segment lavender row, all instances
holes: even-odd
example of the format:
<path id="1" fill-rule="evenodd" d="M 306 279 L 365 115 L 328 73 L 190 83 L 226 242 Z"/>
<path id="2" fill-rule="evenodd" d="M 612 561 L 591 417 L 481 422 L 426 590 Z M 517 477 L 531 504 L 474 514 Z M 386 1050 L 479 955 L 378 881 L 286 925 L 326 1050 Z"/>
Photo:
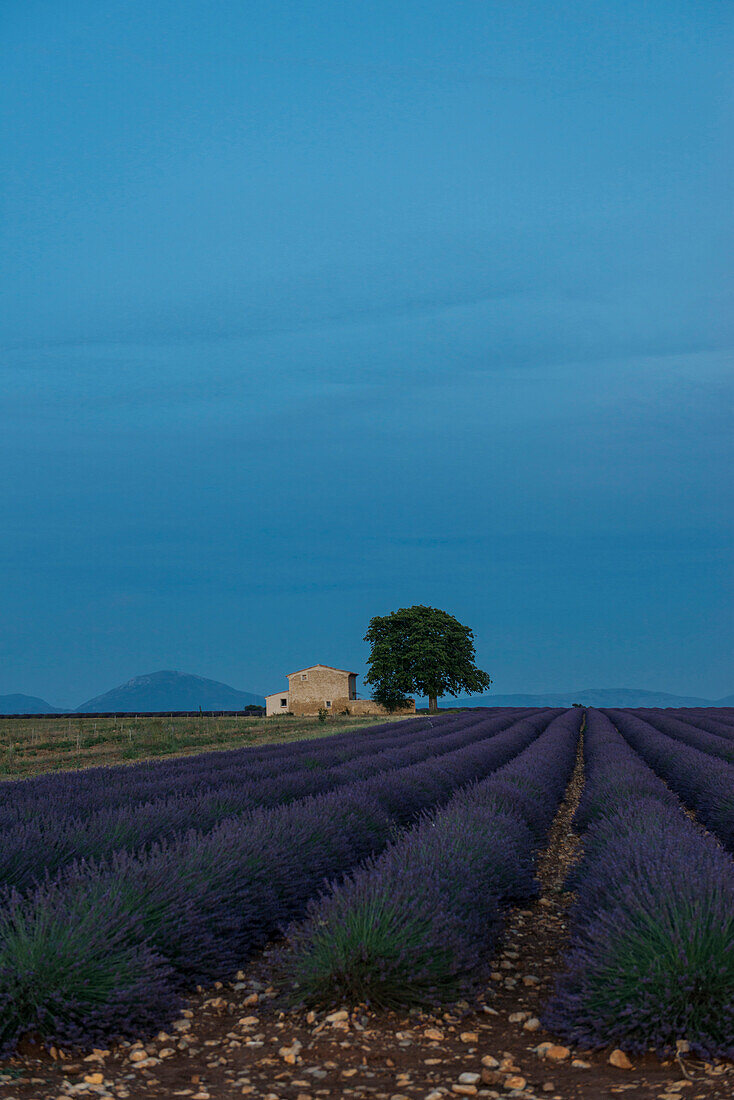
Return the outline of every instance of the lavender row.
<path id="1" fill-rule="evenodd" d="M 360 1003 L 396 1008 L 403 1005 L 447 1003 L 468 994 L 488 977 L 494 944 L 501 928 L 503 910 L 510 902 L 527 899 L 537 892 L 534 861 L 564 793 L 573 766 L 580 723 L 580 712 L 570 711 L 554 719 L 544 734 L 490 778 L 457 794 L 445 808 L 422 817 L 416 826 L 393 843 L 381 856 L 372 859 L 311 904 L 306 921 L 291 928 L 281 961 L 299 999 L 307 1004 Z"/>
<path id="2" fill-rule="evenodd" d="M 694 811 L 701 822 L 712 831 L 730 852 L 734 852 L 734 766 L 689 746 L 663 733 L 647 722 L 628 712 L 608 709 L 604 711 L 630 744 L 653 770 L 676 792 L 687 807 Z"/>
<path id="3" fill-rule="evenodd" d="M 164 781 L 174 786 L 180 777 L 210 773 L 248 765 L 254 770 L 262 766 L 274 768 L 279 760 L 315 760 L 322 755 L 325 746 L 335 761 L 349 759 L 353 752 L 359 752 L 360 743 L 365 745 L 382 743 L 383 738 L 395 739 L 407 729 L 402 723 L 396 722 L 321 739 L 300 741 L 295 743 L 258 745 L 180 757 L 163 761 L 141 761 L 133 764 L 95 767 L 73 772 L 48 773 L 35 777 L 5 782 L 0 787 L 0 824 L 7 813 L 27 805 L 33 808 L 47 800 L 67 795 L 73 802 L 93 802 L 94 796 L 104 792 L 106 798 L 146 799 L 148 783 Z M 408 720 L 411 732 L 420 733 L 426 725 L 422 720 Z"/>
<path id="4" fill-rule="evenodd" d="M 363 730 L 345 737 L 293 744 L 204 753 L 175 760 L 41 776 L 35 779 L 15 781 L 1 786 L 0 828 L 7 828 L 20 819 L 33 820 L 40 814 L 59 812 L 64 816 L 86 817 L 96 812 L 122 806 L 127 808 L 174 794 L 196 794 L 220 785 L 256 782 L 283 775 L 286 768 L 312 773 L 313 793 L 319 792 L 320 773 L 364 756 L 469 728 L 487 720 L 490 712 L 484 711 L 467 716 L 454 716 L 453 720 L 432 728 L 421 722 L 419 728 L 410 720 L 379 729 L 377 734 Z M 505 728 L 515 719 L 506 714 L 493 717 Z"/>
<path id="5" fill-rule="evenodd" d="M 734 739 L 710 732 L 672 715 L 653 711 L 630 711 L 634 715 L 668 736 L 700 751 L 724 760 L 730 764 L 734 764 Z"/>
<path id="6" fill-rule="evenodd" d="M 92 767 L 72 772 L 52 773 L 6 782 L 0 785 L 0 824 L 4 823 L 6 814 L 29 807 L 32 811 L 46 801 L 68 797 L 73 805 L 94 805 L 95 795 L 108 807 L 111 800 L 144 801 L 149 798 L 149 786 L 165 783 L 173 790 L 182 777 L 185 782 L 203 775 L 214 776 L 234 768 L 252 767 L 253 775 L 260 767 L 274 771 L 283 759 L 294 762 L 300 759 L 314 764 L 326 754 L 335 763 L 345 761 L 361 750 L 376 751 L 372 747 L 398 739 L 406 733 L 417 734 L 428 729 L 428 723 L 420 719 L 411 719 L 406 722 L 393 722 L 321 738 L 282 744 L 267 744 L 189 755 L 161 761 L 144 760 L 132 764 Z"/>
<path id="7" fill-rule="evenodd" d="M 279 772 L 241 781 L 230 770 L 227 783 L 192 794 L 178 794 L 146 803 L 101 810 L 82 818 L 70 817 L 57 806 L 0 833 L 0 884 L 24 890 L 76 859 L 93 860 L 110 856 L 117 851 L 136 852 L 157 841 L 168 840 L 193 828 L 206 833 L 226 818 L 246 814 L 257 807 L 281 805 L 300 798 L 321 794 L 368 777 L 416 764 L 430 757 L 438 757 L 502 731 L 511 724 L 508 718 L 486 719 L 436 738 L 403 739 L 403 744 L 353 759 L 331 769 Z M 528 720 L 539 725 L 544 721 L 540 713 Z"/>
<path id="8" fill-rule="evenodd" d="M 711 707 L 709 708 L 679 708 L 675 713 L 680 713 L 692 719 L 704 718 L 707 721 L 715 721 L 720 724 L 734 727 L 734 707 Z"/>
<path id="9" fill-rule="evenodd" d="M 270 746 L 199 754 L 171 761 L 144 763 L 127 767 L 98 768 L 45 776 L 4 784 L 0 789 L 4 802 L 0 815 L 0 826 L 7 829 L 19 820 L 36 820 L 39 815 L 84 819 L 102 810 L 107 811 L 120 807 L 127 809 L 165 797 L 190 795 L 245 783 L 261 783 L 273 777 L 284 776 L 287 765 L 289 775 L 301 773 L 297 784 L 308 794 L 308 773 L 315 788 L 309 793 L 319 793 L 323 775 L 327 770 L 394 747 L 420 741 L 421 732 L 394 724 L 392 729 L 351 743 L 343 740 L 280 746 L 275 753 Z"/>
<path id="10" fill-rule="evenodd" d="M 570 912 L 571 940 L 563 971 L 543 1018 L 548 1028 L 568 1040 L 590 1048 L 615 1045 L 639 1054 L 653 1048 L 663 1055 L 675 1051 L 677 1040 L 688 1040 L 693 1050 L 704 1056 L 734 1054 L 734 865 L 712 836 L 690 821 L 668 788 L 639 757 L 602 712 L 588 710 L 585 734 L 586 785 L 575 823 L 585 829 L 583 858 L 570 883 L 577 895 Z"/>
<path id="11" fill-rule="evenodd" d="M 683 721 L 688 725 L 722 737 L 731 742 L 734 737 L 734 719 L 727 719 L 718 709 L 713 709 L 707 712 L 701 712 L 681 710 L 661 710 L 637 711 L 640 717 L 646 718 L 649 714 L 651 718 L 659 716 Z"/>
<path id="12" fill-rule="evenodd" d="M 523 719 L 504 732 L 437 758 L 282 807 L 257 810 L 246 819 L 228 819 L 207 835 L 192 831 L 172 842 L 161 842 L 139 859 L 123 853 L 96 865 L 75 864 L 25 896 L 12 891 L 0 908 L 0 1047 L 9 1051 L 26 1032 L 66 1045 L 101 1044 L 117 1036 L 145 1035 L 169 1023 L 180 1009 L 180 992 L 196 983 L 229 976 L 282 927 L 297 918 L 325 880 L 345 874 L 361 860 L 386 848 L 397 826 L 408 824 L 420 811 L 445 803 L 457 788 L 484 777 L 504 765 L 538 737 L 539 721 Z"/>

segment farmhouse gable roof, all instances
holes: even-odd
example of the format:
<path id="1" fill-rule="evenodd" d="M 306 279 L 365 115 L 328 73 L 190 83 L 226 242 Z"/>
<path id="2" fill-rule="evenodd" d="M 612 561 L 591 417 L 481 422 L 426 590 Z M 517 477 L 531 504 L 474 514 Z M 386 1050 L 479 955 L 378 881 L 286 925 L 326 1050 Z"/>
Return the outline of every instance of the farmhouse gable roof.
<path id="1" fill-rule="evenodd" d="M 306 672 L 321 668 L 343 673 L 349 675 L 358 675 L 352 671 L 336 668 L 333 666 L 329 666 L 322 664 L 317 664 L 312 666 L 308 666 L 286 675 L 289 677 L 299 673 Z"/>

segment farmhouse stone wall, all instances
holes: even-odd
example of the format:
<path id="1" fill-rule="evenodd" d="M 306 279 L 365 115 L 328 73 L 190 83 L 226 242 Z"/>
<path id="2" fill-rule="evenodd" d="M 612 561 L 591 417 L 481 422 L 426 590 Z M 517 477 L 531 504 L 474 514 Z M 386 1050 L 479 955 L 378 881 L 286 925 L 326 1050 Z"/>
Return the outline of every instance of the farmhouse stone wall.
<path id="1" fill-rule="evenodd" d="M 349 710 L 350 714 L 384 716 L 390 713 L 383 707 L 372 700 L 356 698 L 356 674 L 324 665 L 315 665 L 288 675 L 288 690 L 266 696 L 266 715 L 289 713 L 300 716 L 314 716 L 323 707 L 330 715 L 337 716 Z M 410 699 L 410 706 L 392 713 L 399 714 L 415 713 L 415 701 Z"/>
<path id="2" fill-rule="evenodd" d="M 271 716 L 277 714 L 284 714 L 290 712 L 290 704 L 288 690 L 266 696 L 266 716 Z"/>
<path id="3" fill-rule="evenodd" d="M 290 700 L 295 713 L 294 705 L 301 707 L 316 703 L 317 709 L 328 701 L 333 704 L 338 697 L 347 699 L 356 695 L 356 674 L 323 666 L 315 666 L 288 675 Z"/>

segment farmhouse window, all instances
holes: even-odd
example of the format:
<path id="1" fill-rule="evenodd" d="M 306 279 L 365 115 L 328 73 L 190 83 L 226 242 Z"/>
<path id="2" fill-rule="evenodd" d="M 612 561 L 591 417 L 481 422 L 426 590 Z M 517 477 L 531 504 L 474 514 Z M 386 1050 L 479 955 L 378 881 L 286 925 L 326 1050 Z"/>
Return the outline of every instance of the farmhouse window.
<path id="1" fill-rule="evenodd" d="M 286 698 L 281 698 L 280 702 L 280 706 L 283 707 L 287 707 L 288 703 Z"/>
<path id="2" fill-rule="evenodd" d="M 332 704 L 330 700 L 326 700 L 326 707 L 329 708 L 333 705 Z"/>
<path id="3" fill-rule="evenodd" d="M 306 681 L 308 679 L 308 675 L 306 674 L 301 674 L 301 679 L 302 681 Z"/>

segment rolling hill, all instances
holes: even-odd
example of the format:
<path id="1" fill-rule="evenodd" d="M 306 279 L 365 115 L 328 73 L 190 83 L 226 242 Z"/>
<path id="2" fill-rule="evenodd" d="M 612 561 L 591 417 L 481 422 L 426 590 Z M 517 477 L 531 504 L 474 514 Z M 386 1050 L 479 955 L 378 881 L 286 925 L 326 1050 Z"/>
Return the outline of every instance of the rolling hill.
<path id="1" fill-rule="evenodd" d="M 662 692 L 656 692 L 639 689 L 602 689 L 596 688 L 560 693 L 491 695 L 475 696 L 457 701 L 457 705 L 500 707 L 571 707 L 575 702 L 594 707 L 647 708 L 731 706 L 731 701 L 724 700 L 714 701 L 692 696 L 680 696 Z M 444 699 L 443 706 L 449 705 Z"/>
<path id="2" fill-rule="evenodd" d="M 222 683 L 194 675 L 166 670 L 137 677 L 103 694 L 89 700 L 76 708 L 76 712 L 131 712 L 213 710 L 240 710 L 249 705 L 264 705 L 264 697 L 256 694 L 240 691 Z"/>
<path id="3" fill-rule="evenodd" d="M 43 699 L 22 694 L 10 694 L 0 696 L 0 714 L 4 715 L 23 714 L 47 714 L 64 713 L 63 709 L 54 707 Z"/>

